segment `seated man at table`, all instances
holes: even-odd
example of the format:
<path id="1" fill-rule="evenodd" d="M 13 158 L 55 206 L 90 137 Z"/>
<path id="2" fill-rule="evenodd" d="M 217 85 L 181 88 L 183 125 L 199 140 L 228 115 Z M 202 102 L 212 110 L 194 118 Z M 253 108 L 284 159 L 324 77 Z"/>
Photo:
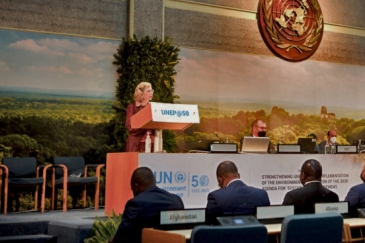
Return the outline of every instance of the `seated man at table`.
<path id="1" fill-rule="evenodd" d="M 322 171 L 322 166 L 317 160 L 311 159 L 304 162 L 301 169 L 300 177 L 300 181 L 305 187 L 298 188 L 291 191 L 287 192 L 284 198 L 283 205 L 294 205 L 294 210 L 295 214 L 309 214 L 315 212 L 315 203 L 324 202 L 338 202 L 339 198 L 337 194 L 324 187 L 321 183 Z"/>
<path id="2" fill-rule="evenodd" d="M 327 140 L 322 141 L 318 146 L 318 153 L 324 154 L 325 152 L 326 154 L 326 146 L 333 146 L 340 145 L 336 142 L 337 140 L 337 134 L 336 130 L 332 129 L 331 130 L 327 132 Z"/>
<path id="3" fill-rule="evenodd" d="M 232 161 L 224 161 L 218 165 L 216 173 L 218 182 L 220 189 L 219 189 L 208 194 L 208 200 L 206 208 L 207 212 L 207 224 L 216 224 L 216 217 L 226 215 L 255 215 L 256 206 L 266 206 L 270 205 L 269 197 L 266 191 L 264 190 L 248 186 L 244 182 L 240 180 L 240 175 L 236 166 Z"/>
<path id="4" fill-rule="evenodd" d="M 157 227 L 159 223 L 159 211 L 166 210 L 183 210 L 184 206 L 180 197 L 170 193 L 157 187 L 155 178 L 152 171 L 146 167 L 139 167 L 133 173 L 131 179 L 131 187 L 134 197 L 127 202 L 124 210 L 121 223 L 113 239 L 110 239 L 109 242 L 120 243 L 124 242 L 133 243 L 141 243 L 141 239 L 142 229 L 145 228 Z"/>
<path id="5" fill-rule="evenodd" d="M 360 208 L 365 208 L 365 165 L 364 165 L 363 169 L 360 175 L 361 180 L 364 182 L 358 185 L 351 187 L 345 199 L 345 201 L 348 201 L 350 209 L 350 214 L 355 217 L 357 216 L 357 209 Z"/>

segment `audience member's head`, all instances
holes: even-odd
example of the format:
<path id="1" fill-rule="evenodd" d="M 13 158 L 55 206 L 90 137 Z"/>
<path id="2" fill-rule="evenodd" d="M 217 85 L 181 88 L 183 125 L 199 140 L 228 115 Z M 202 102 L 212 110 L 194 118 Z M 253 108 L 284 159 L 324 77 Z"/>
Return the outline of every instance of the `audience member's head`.
<path id="1" fill-rule="evenodd" d="M 222 162 L 218 165 L 216 173 L 219 186 L 219 187 L 223 188 L 227 186 L 229 182 L 233 180 L 233 179 L 237 179 L 240 178 L 240 175 L 236 166 L 233 162 L 229 161 L 225 161 L 223 162 Z"/>
<path id="2" fill-rule="evenodd" d="M 300 180 L 303 185 L 307 182 L 312 181 L 321 181 L 322 173 L 322 167 L 320 163 L 316 160 L 312 159 L 305 161 L 302 166 L 300 176 Z"/>
<path id="3" fill-rule="evenodd" d="M 142 192 L 147 188 L 151 186 L 156 185 L 156 181 L 153 172 L 147 167 L 140 167 L 135 170 L 132 175 L 131 180 L 131 190 L 133 191 L 133 195 L 136 196 Z"/>
<path id="4" fill-rule="evenodd" d="M 259 119 L 255 119 L 252 123 L 252 135 L 256 137 L 265 137 L 266 135 L 266 133 L 267 127 L 265 122 Z"/>

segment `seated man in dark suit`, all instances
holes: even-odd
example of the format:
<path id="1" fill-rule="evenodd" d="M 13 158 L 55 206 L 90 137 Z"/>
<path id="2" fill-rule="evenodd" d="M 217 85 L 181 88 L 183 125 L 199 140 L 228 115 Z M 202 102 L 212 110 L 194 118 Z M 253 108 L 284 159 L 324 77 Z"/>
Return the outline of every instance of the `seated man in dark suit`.
<path id="1" fill-rule="evenodd" d="M 235 164 L 230 161 L 224 161 L 218 165 L 216 173 L 220 189 L 219 189 L 208 194 L 208 200 L 206 208 L 207 212 L 207 223 L 215 225 L 217 216 L 228 215 L 254 215 L 255 213 L 256 206 L 266 206 L 270 205 L 269 197 L 266 191 L 264 190 L 251 187 L 243 183 L 240 179 L 240 175 Z"/>
<path id="2" fill-rule="evenodd" d="M 304 187 L 295 189 L 291 191 L 287 192 L 284 198 L 283 205 L 294 205 L 294 210 L 295 214 L 309 214 L 315 212 L 315 203 L 324 202 L 338 202 L 339 198 L 337 194 L 324 187 L 321 183 L 322 167 L 320 163 L 317 160 L 311 159 L 304 162 L 302 166 L 300 176 L 300 180 Z"/>
<path id="3" fill-rule="evenodd" d="M 131 187 L 134 197 L 127 202 L 124 210 L 121 223 L 113 239 L 110 239 L 109 242 L 120 243 L 124 242 L 133 243 L 141 243 L 141 237 L 142 229 L 145 228 L 157 227 L 159 223 L 159 211 L 166 210 L 183 210 L 184 206 L 180 197 L 170 193 L 157 187 L 155 178 L 152 171 L 146 167 L 140 167 L 133 172 L 131 180 Z"/>
<path id="4" fill-rule="evenodd" d="M 350 210 L 350 214 L 355 217 L 357 216 L 357 209 L 360 208 L 365 208 L 365 165 L 360 175 L 360 177 L 364 183 L 351 187 L 345 199 L 345 201 L 348 201 L 349 203 Z"/>
<path id="5" fill-rule="evenodd" d="M 331 130 L 327 132 L 327 140 L 322 141 L 318 146 L 318 153 L 324 154 L 325 152 L 326 154 L 326 146 L 334 146 L 338 145 L 337 140 L 337 134 L 336 130 L 332 129 Z"/>

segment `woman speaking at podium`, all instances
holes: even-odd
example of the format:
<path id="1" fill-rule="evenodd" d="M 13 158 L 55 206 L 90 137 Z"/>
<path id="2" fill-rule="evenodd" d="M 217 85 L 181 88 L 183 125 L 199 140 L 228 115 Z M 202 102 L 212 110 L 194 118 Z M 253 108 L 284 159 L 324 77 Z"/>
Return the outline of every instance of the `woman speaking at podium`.
<path id="1" fill-rule="evenodd" d="M 126 145 L 126 152 L 145 152 L 145 141 L 148 133 L 152 142 L 154 137 L 153 134 L 153 130 L 141 129 L 131 129 L 131 117 L 145 107 L 153 97 L 154 90 L 152 89 L 152 85 L 148 82 L 142 82 L 137 85 L 134 94 L 134 102 L 128 105 L 126 113 L 126 127 L 129 133 Z M 153 146 L 150 147 L 153 148 Z"/>

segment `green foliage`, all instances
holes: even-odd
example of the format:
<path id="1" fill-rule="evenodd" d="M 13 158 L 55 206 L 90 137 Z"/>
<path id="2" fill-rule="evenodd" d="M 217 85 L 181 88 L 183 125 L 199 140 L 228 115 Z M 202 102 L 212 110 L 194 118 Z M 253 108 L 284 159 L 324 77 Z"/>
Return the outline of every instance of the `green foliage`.
<path id="1" fill-rule="evenodd" d="M 46 161 L 50 162 L 54 156 L 85 156 L 86 163 L 105 163 L 106 153 L 112 150 L 109 145 L 109 136 L 107 128 L 108 123 L 96 124 L 89 124 L 81 122 L 72 122 L 61 119 L 46 118 L 42 118 L 34 116 L 28 117 L 8 117 L 0 118 L 0 145 L 10 148 L 12 157 L 21 157 L 34 156 L 42 163 Z"/>
<path id="2" fill-rule="evenodd" d="M 20 93 L 11 93 L 12 97 L 6 97 L 7 93 L 1 92 L 0 93 L 5 96 L 0 98 L 0 162 L 3 157 L 36 157 L 39 164 L 45 164 L 51 162 L 54 156 L 83 156 L 88 164 L 96 164 L 105 163 L 107 153 L 113 151 L 110 145 L 110 130 L 109 119 L 113 116 L 112 101 L 98 99 L 80 98 L 76 99 L 67 97 L 63 98 L 44 95 L 32 95 Z M 28 194 L 20 191 L 16 194 L 13 188 L 14 195 L 9 206 L 9 210 L 14 211 L 21 211 L 28 210 L 33 208 L 33 191 L 28 190 Z M 68 196 L 68 207 L 72 209 L 72 206 L 81 207 L 81 199 L 74 197 Z M 93 199 L 89 198 L 94 194 L 95 188 L 91 186 L 87 188 L 87 206 L 93 206 Z M 103 192 L 105 188 L 105 170 L 102 168 L 100 191 Z M 58 207 L 61 207 L 62 190 L 58 190 Z M 104 193 L 100 193 L 100 202 L 103 202 Z M 50 204 L 46 198 L 46 209 L 50 208 Z M 81 194 L 76 196 L 81 198 Z"/>
<path id="3" fill-rule="evenodd" d="M 13 117 L 21 117 L 23 118 L 36 116 L 40 118 L 51 118 L 57 120 L 65 120 L 71 123 L 78 122 L 89 124 L 97 124 L 109 121 L 113 116 L 112 101 L 105 99 L 72 98 L 68 97 L 48 96 L 38 94 L 34 96 L 23 94 L 0 92 L 0 118 Z"/>
<path id="4" fill-rule="evenodd" d="M 313 132 L 317 137 L 317 143 L 327 139 L 327 131 L 331 129 L 336 129 L 338 134 L 337 141 L 340 144 L 350 144 L 353 140 L 364 139 L 365 135 L 365 120 L 356 121 L 348 118 L 334 119 L 321 118 L 319 115 L 291 114 L 281 107 L 274 106 L 268 115 L 263 110 L 253 111 L 245 111 L 241 110 L 231 116 L 219 117 L 219 110 L 209 112 L 208 115 L 203 115 L 200 120 L 200 124 L 196 124 L 185 130 L 185 133 L 176 137 L 178 147 L 178 151 L 185 152 L 195 148 L 200 140 L 206 140 L 217 139 L 215 134 L 222 138 L 227 137 L 230 142 L 239 144 L 240 138 L 251 134 L 251 124 L 254 119 L 258 118 L 266 121 L 268 128 L 267 135 L 270 139 L 272 144 L 276 145 L 279 140 L 285 144 L 296 144 L 299 137 L 306 137 Z"/>
<path id="5" fill-rule="evenodd" d="M 117 216 L 113 210 L 112 215 L 112 217 L 108 216 L 107 220 L 104 220 L 97 217 L 92 227 L 90 236 L 91 237 L 84 240 L 85 243 L 107 243 L 110 238 L 114 236 L 122 220 L 122 214 L 118 215 Z"/>
<path id="6" fill-rule="evenodd" d="M 123 39 L 122 42 L 114 56 L 115 60 L 113 64 L 117 65 L 117 72 L 119 76 L 116 89 L 116 97 L 119 102 L 119 106 L 113 106 L 116 112 L 116 116 L 112 119 L 111 123 L 114 127 L 113 136 L 114 148 L 124 151 L 125 143 L 128 135 L 125 127 L 126 111 L 127 106 L 134 101 L 133 96 L 136 86 L 141 82 L 149 82 L 153 85 L 154 93 L 153 102 L 173 103 L 178 96 L 174 96 L 174 86 L 175 82 L 174 77 L 176 75 L 175 66 L 179 61 L 178 56 L 179 48 L 172 45 L 172 39 L 166 38 L 164 41 L 157 38 L 144 37 L 139 40 L 134 36 L 134 38 Z M 176 145 L 173 133 L 168 133 L 164 132 L 163 135 L 164 148 L 169 152 L 173 151 Z"/>
<path id="7" fill-rule="evenodd" d="M 17 157 L 26 157 L 30 155 L 30 154 L 34 154 L 39 153 L 40 150 L 42 150 L 42 146 L 38 144 L 36 140 L 31 138 L 27 135 L 9 134 L 10 135 L 2 136 L 0 138 L 0 145 L 1 143 L 4 147 L 6 146 L 11 148 L 10 152 Z"/>

